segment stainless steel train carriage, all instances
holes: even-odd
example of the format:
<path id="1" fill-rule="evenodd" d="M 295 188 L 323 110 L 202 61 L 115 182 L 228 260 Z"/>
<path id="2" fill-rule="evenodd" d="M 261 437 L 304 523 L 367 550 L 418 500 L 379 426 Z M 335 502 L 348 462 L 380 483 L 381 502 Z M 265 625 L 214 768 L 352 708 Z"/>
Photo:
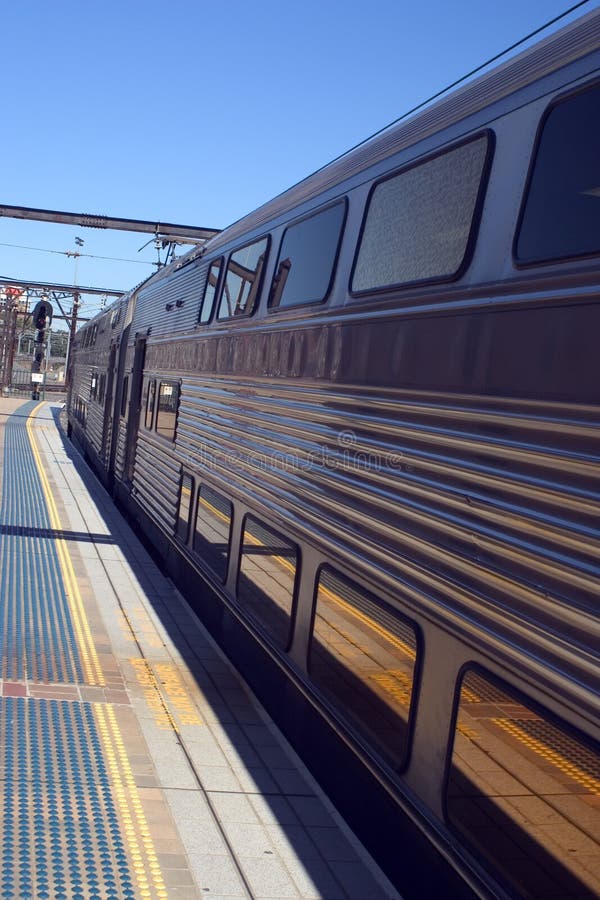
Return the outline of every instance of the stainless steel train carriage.
<path id="1" fill-rule="evenodd" d="M 598 10 L 332 163 L 162 271 L 78 334 L 69 427 L 123 507 L 163 558 L 167 569 L 405 897 L 513 896 L 583 898 L 600 896 L 599 550 L 600 272 L 600 14 Z"/>

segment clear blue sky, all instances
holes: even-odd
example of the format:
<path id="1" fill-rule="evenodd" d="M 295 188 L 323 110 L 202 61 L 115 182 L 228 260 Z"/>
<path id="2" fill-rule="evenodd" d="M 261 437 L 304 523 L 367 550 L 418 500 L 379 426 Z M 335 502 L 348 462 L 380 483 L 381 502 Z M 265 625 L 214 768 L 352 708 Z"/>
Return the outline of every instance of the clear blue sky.
<path id="1" fill-rule="evenodd" d="M 412 0 L 372 0 L 354 3 L 335 0 L 223 0 L 211 3 L 200 0 L 23 0 L 4 4 L 1 12 L 3 136 L 0 146 L 0 203 L 217 227 L 226 226 L 390 122 L 407 110 L 573 5 L 569 0 Z M 154 248 L 138 251 L 150 236 L 0 219 L 0 276 L 83 284 L 129 289 L 153 271 Z M 82 253 L 135 260 L 130 263 L 81 257 L 76 265 L 67 255 L 3 246 L 9 244 L 59 251 L 74 249 L 75 235 L 86 240 Z M 566 23 L 600 5 L 593 0 L 567 18 Z"/>

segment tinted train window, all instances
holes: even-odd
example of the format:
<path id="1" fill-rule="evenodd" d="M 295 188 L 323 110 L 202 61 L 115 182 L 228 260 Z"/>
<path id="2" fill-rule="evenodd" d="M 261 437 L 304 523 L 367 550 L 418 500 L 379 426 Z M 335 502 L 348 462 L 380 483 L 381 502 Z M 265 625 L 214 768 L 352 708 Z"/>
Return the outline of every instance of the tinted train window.
<path id="1" fill-rule="evenodd" d="M 148 386 L 148 393 L 145 414 L 145 427 L 148 429 L 152 429 L 153 423 L 156 392 L 156 381 L 152 380 Z"/>
<path id="2" fill-rule="evenodd" d="M 370 291 L 390 286 L 425 281 L 450 279 L 459 275 L 466 261 L 478 203 L 484 180 L 483 176 L 488 150 L 488 138 L 484 135 L 377 184 L 370 197 L 352 279 L 352 290 L 356 292 Z"/>
<path id="3" fill-rule="evenodd" d="M 222 289 L 218 315 L 219 319 L 251 313 L 253 309 L 260 286 L 268 245 L 268 237 L 239 249 L 230 256 L 225 275 L 224 285 Z"/>
<path id="4" fill-rule="evenodd" d="M 121 400 L 121 416 L 126 417 L 128 399 L 129 383 L 129 376 L 125 376 L 123 380 Z"/>
<path id="5" fill-rule="evenodd" d="M 591 254 L 600 252 L 600 85 L 557 103 L 546 117 L 538 145 L 519 232 L 516 255 L 520 262 L 527 263 Z"/>
<path id="6" fill-rule="evenodd" d="M 193 479 L 189 474 L 183 473 L 181 481 L 179 503 L 176 531 L 177 536 L 186 544 L 189 534 L 190 516 L 192 504 L 193 488 Z"/>
<path id="7" fill-rule="evenodd" d="M 290 638 L 295 582 L 298 560 L 298 551 L 295 545 L 264 524 L 260 523 L 251 517 L 247 517 L 245 523 L 240 568 L 238 578 L 237 595 L 247 612 L 259 622 L 281 648 L 286 649 Z"/>
<path id="8" fill-rule="evenodd" d="M 171 441 L 174 441 L 176 429 L 180 387 L 179 382 L 161 382 L 159 388 L 155 432 Z"/>
<path id="9" fill-rule="evenodd" d="M 269 302 L 270 307 L 301 305 L 318 302 L 325 299 L 330 289 L 334 267 L 338 252 L 345 213 L 345 203 L 338 203 L 286 229 L 283 237 Z"/>
<path id="10" fill-rule="evenodd" d="M 232 506 L 231 502 L 205 485 L 201 485 L 198 500 L 194 538 L 194 549 L 213 572 L 219 577 L 222 582 L 226 581 L 228 563 L 232 513 Z"/>
<path id="11" fill-rule="evenodd" d="M 458 714 L 447 794 L 447 812 L 452 825 L 466 837 L 480 857 L 488 858 L 498 877 L 507 882 L 511 893 L 530 898 L 600 896 L 600 818 L 597 813 L 600 790 L 600 752 L 512 692 L 475 671 L 468 671 L 462 682 Z"/>
<path id="12" fill-rule="evenodd" d="M 415 675 L 417 640 L 415 629 L 393 610 L 372 598 L 361 588 L 340 577 L 332 569 L 324 568 L 320 574 L 317 591 L 314 625 L 309 660 L 309 672 L 312 680 L 355 729 L 396 769 L 405 765 L 408 749 L 408 725 Z"/>
<path id="13" fill-rule="evenodd" d="M 206 323 L 210 319 L 218 286 L 219 279 L 222 263 L 222 258 L 211 264 L 207 274 L 207 278 L 199 316 L 199 322 Z"/>

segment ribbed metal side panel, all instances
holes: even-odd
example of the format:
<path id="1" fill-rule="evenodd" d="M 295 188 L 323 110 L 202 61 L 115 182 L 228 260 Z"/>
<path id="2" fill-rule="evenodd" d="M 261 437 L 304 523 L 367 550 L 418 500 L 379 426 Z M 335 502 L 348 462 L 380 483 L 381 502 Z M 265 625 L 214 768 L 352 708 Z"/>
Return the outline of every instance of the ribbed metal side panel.
<path id="1" fill-rule="evenodd" d="M 567 635 L 583 664 L 596 656 L 600 631 L 597 616 L 600 545 L 600 495 L 590 488 L 599 474 L 600 440 L 591 409 L 557 404 L 536 405 L 525 402 L 386 391 L 385 395 L 286 382 L 275 385 L 258 381 L 234 384 L 222 379 L 188 379 L 184 384 L 178 431 L 178 451 L 197 462 L 197 470 L 222 489 L 270 508 L 295 530 L 321 536 L 330 553 L 361 560 L 409 597 L 426 599 L 446 612 L 513 626 L 513 634 L 545 644 L 550 640 L 562 646 Z"/>
<path id="2" fill-rule="evenodd" d="M 165 451 L 165 443 L 158 443 L 149 439 L 141 432 L 137 443 L 134 473 L 134 488 L 137 500 L 155 522 L 161 526 L 170 536 L 174 533 L 177 510 L 180 475 L 181 469 L 172 452 Z"/>
<path id="3" fill-rule="evenodd" d="M 423 112 L 389 129 L 315 173 L 223 231 L 205 245 L 204 252 L 209 253 L 239 236 L 279 216 L 289 209 L 313 198 L 347 178 L 357 174 L 378 162 L 446 128 L 579 58 L 598 49 L 600 42 L 600 13 L 596 10 L 527 51 L 429 107 Z"/>
<path id="4" fill-rule="evenodd" d="M 124 476 L 126 439 L 126 427 L 123 421 L 119 419 L 117 437 L 117 444 L 115 456 L 115 477 L 122 482 Z"/>
<path id="5" fill-rule="evenodd" d="M 139 290 L 132 328 L 133 333 L 143 334 L 151 327 L 153 337 L 192 329 L 197 323 L 200 305 L 208 264 L 203 262 L 200 266 L 195 262 L 175 272 L 169 270 L 169 279 L 158 277 Z"/>
<path id="6" fill-rule="evenodd" d="M 99 404 L 91 401 L 88 405 L 86 424 L 86 431 L 88 439 L 96 452 L 101 456 L 102 448 L 103 422 L 104 412 L 104 407 Z"/>

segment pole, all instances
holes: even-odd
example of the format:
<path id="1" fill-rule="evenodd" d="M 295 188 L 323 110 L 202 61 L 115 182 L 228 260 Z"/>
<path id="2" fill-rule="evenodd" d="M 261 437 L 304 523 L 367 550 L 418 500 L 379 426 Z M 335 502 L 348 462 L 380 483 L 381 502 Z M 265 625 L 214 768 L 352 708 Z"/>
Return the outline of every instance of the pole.
<path id="1" fill-rule="evenodd" d="M 10 302 L 7 296 L 6 307 L 6 326 L 5 363 L 3 383 L 3 388 L 5 393 L 9 392 L 12 382 L 13 365 L 14 361 L 17 325 L 18 303 L 14 298 Z"/>
<path id="2" fill-rule="evenodd" d="M 80 304 L 80 296 L 79 292 L 75 292 L 73 298 L 73 303 L 67 351 L 67 358 L 65 364 L 65 389 L 69 388 L 71 383 L 72 355 L 72 347 L 77 327 L 78 312 Z"/>

